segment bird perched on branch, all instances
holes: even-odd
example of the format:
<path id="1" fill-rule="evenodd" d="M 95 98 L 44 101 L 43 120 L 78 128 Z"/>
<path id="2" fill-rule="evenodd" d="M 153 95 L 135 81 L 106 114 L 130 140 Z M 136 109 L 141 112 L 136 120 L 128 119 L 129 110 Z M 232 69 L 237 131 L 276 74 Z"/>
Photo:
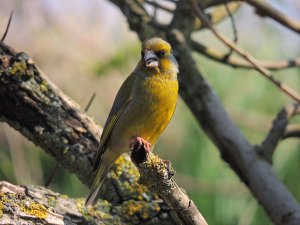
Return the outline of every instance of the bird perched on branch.
<path id="1" fill-rule="evenodd" d="M 178 65 L 176 60 L 172 53 L 171 47 L 169 43 L 160 38 L 153 38 L 145 41 L 142 45 L 141 58 L 132 74 L 127 77 L 117 94 L 101 135 L 100 144 L 94 164 L 93 171 L 95 175 L 94 181 L 86 201 L 85 205 L 96 204 L 98 197 L 100 188 L 103 181 L 111 167 L 121 154 L 128 151 L 134 145 L 139 147 L 143 146 L 147 151 L 151 151 L 151 147 L 155 144 L 158 138 L 168 124 L 174 112 L 178 96 L 178 83 L 177 79 Z"/>

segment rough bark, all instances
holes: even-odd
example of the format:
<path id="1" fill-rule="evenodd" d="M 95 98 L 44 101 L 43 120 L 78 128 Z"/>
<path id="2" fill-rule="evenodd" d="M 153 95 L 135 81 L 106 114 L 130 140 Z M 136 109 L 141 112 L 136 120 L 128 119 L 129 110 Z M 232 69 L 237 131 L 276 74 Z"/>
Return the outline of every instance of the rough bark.
<path id="1" fill-rule="evenodd" d="M 100 127 L 96 125 L 94 121 L 81 111 L 78 106 L 67 97 L 44 76 L 29 56 L 24 53 L 18 53 L 11 48 L 0 42 L 0 121 L 6 122 L 11 126 L 19 131 L 26 137 L 34 143 L 42 148 L 56 159 L 62 167 L 76 174 L 84 184 L 90 185 L 92 180 L 92 162 L 97 149 L 100 132 Z M 108 176 L 102 190 L 102 198 L 107 200 L 114 207 L 124 207 L 122 218 L 122 222 L 132 224 L 179 224 L 178 218 L 163 203 L 156 194 L 151 193 L 147 188 L 141 186 L 137 183 L 138 175 L 138 171 L 131 162 L 129 157 L 125 155 L 118 160 L 115 166 Z"/>
<path id="2" fill-rule="evenodd" d="M 153 224 L 161 224 L 165 225 L 173 223 L 168 220 L 169 209 L 164 207 L 163 203 L 160 199 L 152 204 L 153 211 L 143 210 L 142 204 L 129 201 L 125 204 L 119 205 L 114 205 L 109 202 L 101 199 L 94 208 L 88 208 L 84 207 L 84 199 L 82 198 L 73 199 L 55 192 L 43 187 L 35 186 L 17 186 L 4 181 L 0 181 L 0 224 L 3 225 L 17 224 L 28 225 L 34 224 L 63 225 L 70 225 L 79 224 L 83 225 L 114 224 L 142 224 L 146 225 Z M 155 212 L 161 211 L 159 217 Z M 148 218 L 148 220 L 142 221 L 142 218 Z M 138 214 L 140 218 L 132 216 Z"/>
<path id="3" fill-rule="evenodd" d="M 144 185 L 149 188 L 153 192 L 158 194 L 166 203 L 178 216 L 181 220 L 183 224 L 188 225 L 207 225 L 206 221 L 192 200 L 183 191 L 176 183 L 172 178 L 174 176 L 175 172 L 171 166 L 171 162 L 161 159 L 155 155 L 151 152 L 147 152 L 143 146 L 135 145 L 139 148 L 133 148 L 131 152 L 131 158 L 137 167 L 139 171 L 140 175 L 139 183 Z"/>
<path id="4" fill-rule="evenodd" d="M 137 32 L 141 40 L 154 36 L 160 36 L 166 39 L 172 44 L 179 63 L 180 72 L 179 76 L 180 86 L 180 94 L 197 119 L 203 129 L 218 148 L 224 160 L 228 163 L 247 186 L 275 224 L 295 225 L 300 223 L 300 208 L 297 202 L 284 185 L 278 179 L 271 166 L 261 154 L 263 148 L 258 150 L 248 142 L 231 120 L 213 90 L 207 83 L 195 63 L 191 54 L 193 50 L 190 44 L 190 38 L 197 20 L 192 14 L 185 1 L 174 1 L 177 7 L 174 13 L 174 17 L 170 24 L 162 26 L 150 17 L 140 1 L 130 0 L 110 0 L 118 6 L 127 18 L 130 28 Z M 99 134 L 99 128 L 53 85 L 45 78 L 27 55 L 14 52 L 11 48 L 1 44 L 0 49 L 0 120 L 8 123 L 56 158 L 62 166 L 77 174 L 85 184 L 91 184 L 91 162 L 98 144 Z M 103 185 L 102 196 L 114 206 L 121 206 L 125 204 L 145 204 L 145 209 L 151 209 L 151 204 L 155 203 L 157 197 L 136 184 L 136 171 L 125 157 L 119 161 L 113 171 L 109 174 L 108 185 Z M 173 214 L 162 211 L 156 212 L 155 216 L 143 218 L 138 212 L 144 211 L 140 208 L 128 217 L 139 224 L 150 222 L 153 225 L 152 217 L 159 225 L 163 216 L 167 224 L 174 224 L 178 223 Z M 230 1 L 211 0 L 202 1 L 202 6 L 213 6 Z"/>
<path id="5" fill-rule="evenodd" d="M 223 158 L 232 168 L 249 189 L 271 219 L 276 224 L 295 225 L 300 224 L 300 207 L 295 199 L 285 186 L 278 178 L 274 172 L 272 167 L 260 154 L 256 147 L 250 144 L 235 125 L 225 110 L 215 93 L 205 80 L 197 66 L 191 54 L 193 50 L 189 43 L 193 25 L 195 22 L 195 17 L 190 13 L 191 11 L 186 1 L 177 1 L 173 19 L 169 25 L 162 27 L 156 24 L 155 21 L 140 4 L 125 0 L 121 1 L 110 0 L 118 6 L 127 18 L 130 28 L 136 32 L 141 40 L 154 36 L 161 36 L 170 42 L 179 63 L 180 72 L 179 76 L 180 86 L 180 93 L 185 102 L 192 112 L 207 135 L 218 148 Z M 224 3 L 226 1 L 205 1 L 201 6 Z"/>

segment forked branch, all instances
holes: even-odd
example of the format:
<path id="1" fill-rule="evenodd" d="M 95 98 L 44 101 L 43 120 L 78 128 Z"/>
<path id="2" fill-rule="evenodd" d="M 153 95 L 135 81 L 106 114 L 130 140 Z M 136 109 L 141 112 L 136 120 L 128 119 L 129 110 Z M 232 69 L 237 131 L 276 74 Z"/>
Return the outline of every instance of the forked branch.
<path id="1" fill-rule="evenodd" d="M 258 71 L 275 85 L 284 93 L 289 96 L 294 100 L 299 103 L 300 103 L 300 95 L 295 91 L 287 85 L 275 79 L 270 71 L 260 65 L 259 64 L 259 63 L 254 57 L 244 50 L 236 45 L 229 39 L 225 36 L 217 31 L 206 16 L 204 12 L 201 10 L 196 1 L 192 0 L 188 0 L 189 3 L 196 16 L 204 23 L 206 24 L 206 25 L 218 39 L 222 42 L 227 46 L 232 49 L 238 54 L 245 59 L 254 66 L 254 68 Z"/>

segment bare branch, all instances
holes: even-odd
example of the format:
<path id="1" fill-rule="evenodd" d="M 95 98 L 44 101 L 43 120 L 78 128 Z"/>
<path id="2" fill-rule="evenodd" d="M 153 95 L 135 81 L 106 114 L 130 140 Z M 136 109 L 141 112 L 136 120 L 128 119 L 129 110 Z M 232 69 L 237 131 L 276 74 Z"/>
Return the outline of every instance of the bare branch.
<path id="1" fill-rule="evenodd" d="M 251 5 L 256 9 L 256 13 L 261 16 L 264 17 L 269 17 L 276 21 L 282 25 L 300 34 L 300 22 L 292 18 L 291 18 L 284 14 L 279 11 L 273 7 L 265 1 L 261 0 L 246 0 L 247 3 Z"/>
<path id="2" fill-rule="evenodd" d="M 298 124 L 289 124 L 286 128 L 284 134 L 282 138 L 284 139 L 291 138 L 300 138 L 300 125 Z"/>
<path id="3" fill-rule="evenodd" d="M 234 39 L 233 38 L 233 43 L 235 43 L 235 45 L 238 41 L 238 35 L 236 26 L 235 21 L 231 12 L 227 4 L 224 4 L 226 11 L 230 18 L 231 23 L 233 31 Z M 228 60 L 226 59 L 229 58 L 233 52 L 233 51 L 232 47 L 227 54 L 225 56 L 224 60 Z"/>
<path id="4" fill-rule="evenodd" d="M 220 151 L 222 158 L 230 165 L 240 178 L 246 185 L 262 206 L 275 224 L 288 225 L 297 225 L 300 221 L 300 208 L 296 200 L 282 183 L 276 176 L 270 164 L 261 158 L 257 153 L 255 147 L 250 144 L 240 132 L 231 120 L 216 96 L 204 79 L 197 67 L 195 62 L 191 56 L 190 51 L 184 38 L 179 31 L 174 31 L 173 36 L 169 36 L 169 40 L 174 48 L 180 67 L 180 92 L 181 96 L 189 107 L 198 121 L 201 125 L 203 129 Z"/>
<path id="5" fill-rule="evenodd" d="M 289 96 L 297 102 L 300 103 L 300 95 L 295 91 L 287 85 L 282 83 L 274 78 L 271 72 L 265 68 L 259 65 L 259 62 L 252 56 L 244 50 L 237 46 L 229 39 L 225 36 L 217 31 L 210 22 L 209 20 L 203 12 L 195 2 L 194 0 L 187 0 L 190 4 L 191 8 L 199 19 L 201 19 L 202 22 L 206 24 L 208 28 L 212 31 L 214 35 L 226 45 L 231 48 L 237 53 L 244 58 L 255 67 L 256 70 L 258 71 L 275 85 L 284 93 Z"/>
<path id="6" fill-rule="evenodd" d="M 265 139 L 262 143 L 258 150 L 259 150 L 260 154 L 269 162 L 271 163 L 272 161 L 273 154 L 279 142 L 285 135 L 286 128 L 288 124 L 289 119 L 293 116 L 298 113 L 299 109 L 300 108 L 298 104 L 292 104 L 283 108 L 277 115 L 273 122 L 273 125 Z"/>
<path id="7" fill-rule="evenodd" d="M 255 66 L 254 66 L 250 63 L 244 59 L 232 56 L 231 56 L 227 58 L 225 53 L 218 51 L 218 50 L 211 47 L 208 47 L 202 44 L 192 40 L 190 42 L 194 50 L 208 57 L 209 58 L 221 63 L 234 67 L 242 68 L 247 69 L 255 69 Z M 300 65 L 300 58 L 296 58 L 296 59 L 285 60 L 275 61 L 261 61 L 263 60 L 257 61 L 259 65 L 266 68 L 270 70 L 278 70 L 285 69 L 293 67 L 299 67 Z"/>
<path id="8" fill-rule="evenodd" d="M 207 17 L 209 18 L 212 24 L 217 24 L 221 22 L 229 16 L 233 14 L 235 12 L 240 8 L 241 4 L 240 2 L 231 2 L 216 6 L 212 9 L 212 11 L 207 13 Z M 206 28 L 206 25 L 201 22 L 201 20 L 198 20 L 198 24 L 195 28 L 195 30 Z M 224 8 L 225 5 L 225 10 Z"/>
<path id="9" fill-rule="evenodd" d="M 94 93 L 93 93 L 88 102 L 84 110 L 86 113 L 88 111 L 96 96 L 96 92 Z"/>

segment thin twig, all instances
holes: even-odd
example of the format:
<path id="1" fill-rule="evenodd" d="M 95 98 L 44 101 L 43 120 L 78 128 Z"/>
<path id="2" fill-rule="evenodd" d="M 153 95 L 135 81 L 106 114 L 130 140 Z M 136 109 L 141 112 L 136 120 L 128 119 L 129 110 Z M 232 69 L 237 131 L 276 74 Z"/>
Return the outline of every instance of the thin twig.
<path id="1" fill-rule="evenodd" d="M 233 31 L 234 38 L 233 41 L 236 45 L 238 41 L 238 35 L 236 26 L 235 21 L 231 12 L 227 4 L 224 4 L 226 11 L 230 19 Z M 224 60 L 226 60 L 230 57 L 233 52 L 233 51 L 232 47 L 227 54 L 225 56 Z"/>
<path id="2" fill-rule="evenodd" d="M 59 163 L 58 165 L 57 161 L 53 169 L 52 170 L 52 171 L 49 176 L 44 185 L 47 189 L 48 188 L 52 181 L 56 173 L 59 168 Z"/>
<path id="3" fill-rule="evenodd" d="M 237 67 L 247 69 L 254 69 L 255 67 L 250 63 L 243 58 L 236 57 L 231 55 L 229 58 L 225 58 L 226 54 L 218 50 L 211 47 L 206 46 L 201 43 L 191 40 L 190 43 L 193 49 L 198 52 L 208 57 L 209 58 L 221 63 L 234 67 Z M 264 67 L 270 70 L 278 70 L 285 69 L 293 67 L 297 67 L 300 66 L 300 58 L 296 58 L 294 59 L 285 60 L 271 61 L 263 61 L 261 60 L 258 62 L 260 66 Z"/>
<path id="4" fill-rule="evenodd" d="M 289 96 L 297 102 L 300 103 L 300 95 L 286 84 L 282 83 L 273 77 L 272 73 L 268 70 L 260 65 L 258 61 L 251 55 L 241 48 L 235 45 L 232 41 L 222 34 L 217 31 L 210 22 L 209 20 L 203 12 L 195 2 L 196 1 L 190 0 L 187 1 L 190 3 L 191 8 L 199 19 L 204 23 L 206 24 L 208 28 L 212 31 L 214 35 L 226 45 L 231 48 L 237 53 L 244 58 L 255 67 L 255 69 L 268 79 L 274 84 L 283 92 L 287 95 Z"/>
<path id="5" fill-rule="evenodd" d="M 12 10 L 9 18 L 8 23 L 6 27 L 6 29 L 2 37 L 0 42 L 4 42 L 5 39 L 8 33 L 10 26 L 13 14 L 13 10 Z"/>
<path id="6" fill-rule="evenodd" d="M 86 113 L 88 111 L 90 107 L 96 96 L 96 92 L 94 92 L 90 98 L 89 101 L 84 110 Z"/>

